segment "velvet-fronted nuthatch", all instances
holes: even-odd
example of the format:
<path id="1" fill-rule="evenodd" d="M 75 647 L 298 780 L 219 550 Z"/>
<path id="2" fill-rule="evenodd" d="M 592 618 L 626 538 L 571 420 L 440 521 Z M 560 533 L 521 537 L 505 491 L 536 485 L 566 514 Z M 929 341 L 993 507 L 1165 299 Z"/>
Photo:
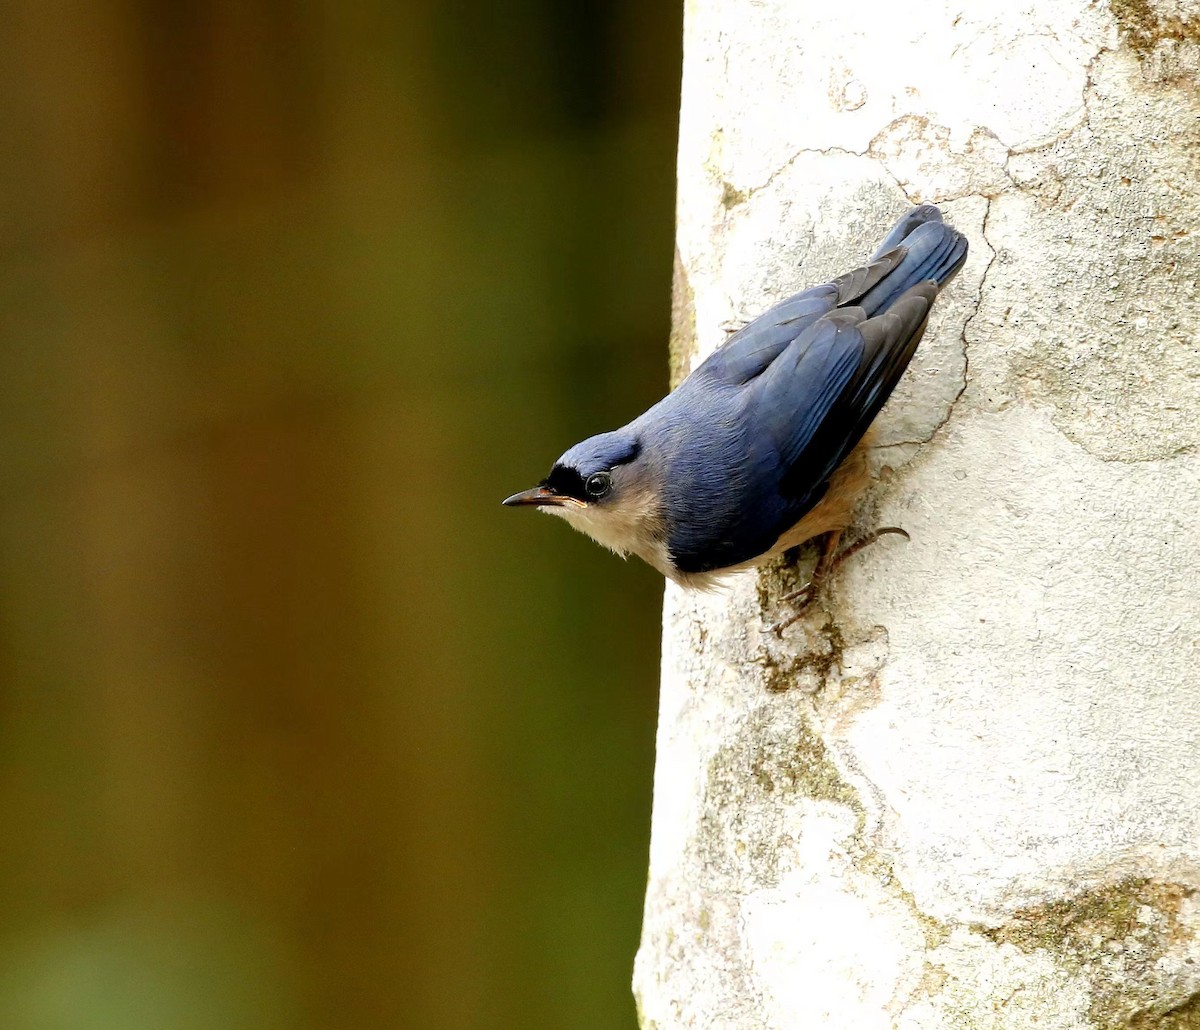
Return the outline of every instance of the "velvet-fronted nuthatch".
<path id="1" fill-rule="evenodd" d="M 813 582 L 837 560 L 838 541 L 867 482 L 864 436 L 901 377 L 923 335 L 934 299 L 966 261 L 967 239 L 944 222 L 936 206 L 922 204 L 903 216 L 865 266 L 787 298 L 735 333 L 670 394 L 623 428 L 586 439 L 565 452 L 538 486 L 505 499 L 505 506 L 531 505 L 558 516 L 619 554 L 634 553 L 670 579 L 685 586 L 710 587 L 721 574 L 752 566 L 821 535 L 826 540 Z"/>

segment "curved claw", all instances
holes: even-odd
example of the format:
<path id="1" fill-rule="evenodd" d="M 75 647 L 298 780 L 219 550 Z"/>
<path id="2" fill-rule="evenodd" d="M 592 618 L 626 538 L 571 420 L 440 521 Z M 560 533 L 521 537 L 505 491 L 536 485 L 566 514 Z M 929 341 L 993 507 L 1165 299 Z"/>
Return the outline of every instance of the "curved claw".
<path id="1" fill-rule="evenodd" d="M 811 579 L 804 587 L 786 595 L 781 599 L 784 605 L 799 601 L 791 615 L 774 623 L 769 629 L 778 636 L 786 629 L 801 619 L 816 598 L 820 586 L 843 562 L 882 537 L 888 535 L 899 535 L 910 541 L 910 533 L 899 527 L 881 527 L 839 552 L 835 551 L 841 533 L 831 534 Z"/>
<path id="2" fill-rule="evenodd" d="M 795 606 L 791 615 L 784 619 L 779 620 L 770 627 L 770 631 L 780 636 L 784 630 L 800 620 L 815 599 L 816 595 L 816 581 L 811 581 L 803 587 L 786 595 L 781 599 L 783 603 L 788 604 L 799 601 Z"/>
<path id="3" fill-rule="evenodd" d="M 910 541 L 911 535 L 905 530 L 899 527 L 881 527 L 847 547 L 830 560 L 825 571 L 830 572 L 849 558 L 885 535 L 899 535 Z"/>

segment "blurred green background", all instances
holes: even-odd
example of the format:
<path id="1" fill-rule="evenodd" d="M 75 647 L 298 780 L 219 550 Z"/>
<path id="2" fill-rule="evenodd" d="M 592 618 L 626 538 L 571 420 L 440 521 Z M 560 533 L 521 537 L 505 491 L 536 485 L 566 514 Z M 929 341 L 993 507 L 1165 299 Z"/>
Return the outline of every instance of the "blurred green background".
<path id="1" fill-rule="evenodd" d="M 299 3 L 262 0 L 8 0 L 0 39 L 0 819 L 0 1027 L 10 1030 L 229 1028 L 616 1028 L 636 1025 L 628 981 L 639 930 L 648 837 L 661 580 L 643 566 L 618 562 L 556 520 L 499 507 L 500 498 L 539 479 L 567 444 L 633 416 L 665 390 L 681 11 L 636 0 Z"/>

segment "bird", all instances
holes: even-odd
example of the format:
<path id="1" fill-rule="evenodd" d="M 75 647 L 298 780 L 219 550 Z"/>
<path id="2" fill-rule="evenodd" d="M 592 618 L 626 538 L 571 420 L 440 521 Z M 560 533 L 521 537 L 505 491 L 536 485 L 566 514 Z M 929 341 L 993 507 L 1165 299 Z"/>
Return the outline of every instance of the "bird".
<path id="1" fill-rule="evenodd" d="M 565 451 L 538 485 L 502 500 L 509 507 L 531 506 L 559 517 L 620 555 L 635 554 L 672 581 L 686 588 L 713 590 L 728 574 L 758 565 L 817 538 L 824 538 L 821 553 L 808 586 L 791 597 L 807 593 L 806 605 L 821 581 L 846 557 L 885 533 L 907 533 L 888 526 L 838 553 L 839 543 L 869 482 L 866 455 L 870 426 L 898 383 L 923 336 L 934 300 L 967 260 L 968 239 L 945 222 L 937 206 L 924 203 L 904 213 L 865 265 L 784 299 L 734 333 L 672 392 L 622 428 L 590 437 Z"/>

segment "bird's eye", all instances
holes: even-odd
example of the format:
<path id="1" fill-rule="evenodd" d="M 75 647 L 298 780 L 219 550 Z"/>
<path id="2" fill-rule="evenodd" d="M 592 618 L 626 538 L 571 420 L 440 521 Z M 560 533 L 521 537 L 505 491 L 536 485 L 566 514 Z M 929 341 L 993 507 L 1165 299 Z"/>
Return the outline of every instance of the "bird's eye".
<path id="1" fill-rule="evenodd" d="M 585 490 L 589 498 L 594 499 L 599 499 L 606 495 L 611 489 L 611 476 L 607 473 L 601 472 L 589 476 L 585 484 Z"/>

